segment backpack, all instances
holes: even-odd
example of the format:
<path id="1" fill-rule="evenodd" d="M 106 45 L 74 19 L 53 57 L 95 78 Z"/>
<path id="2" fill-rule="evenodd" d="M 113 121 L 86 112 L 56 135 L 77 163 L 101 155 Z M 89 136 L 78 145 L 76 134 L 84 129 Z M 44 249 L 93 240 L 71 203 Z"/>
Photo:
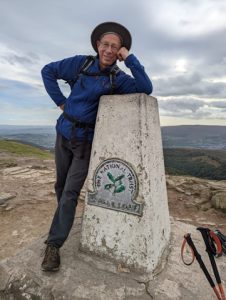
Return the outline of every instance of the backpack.
<path id="1" fill-rule="evenodd" d="M 96 56 L 91 56 L 91 55 L 86 57 L 85 61 L 81 67 L 78 73 L 75 77 L 76 78 L 69 80 L 65 82 L 70 85 L 71 90 L 77 81 L 80 75 L 83 74 L 87 76 L 109 76 L 110 80 L 111 90 L 110 89 L 110 94 L 113 94 L 116 87 L 115 82 L 115 78 L 118 73 L 119 73 L 120 69 L 117 65 L 115 65 L 110 69 L 111 70 L 106 72 L 102 71 L 94 73 L 91 73 L 87 71 L 89 67 L 93 64 L 96 58 Z M 82 85 L 82 82 L 81 83 Z"/>

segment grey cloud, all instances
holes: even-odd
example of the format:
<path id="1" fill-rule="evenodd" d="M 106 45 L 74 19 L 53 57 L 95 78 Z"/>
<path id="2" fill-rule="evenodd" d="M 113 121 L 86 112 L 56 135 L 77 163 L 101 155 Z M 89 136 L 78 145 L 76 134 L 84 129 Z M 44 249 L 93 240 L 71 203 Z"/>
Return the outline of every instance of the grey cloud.
<path id="1" fill-rule="evenodd" d="M 226 92 L 226 84 L 222 83 L 206 82 L 200 73 L 195 73 L 193 74 L 188 74 L 172 77 L 166 79 L 162 79 L 154 80 L 155 94 L 158 96 L 173 96 L 190 95 L 194 95 L 201 96 L 207 98 L 225 98 Z"/>
<path id="2" fill-rule="evenodd" d="M 197 120 L 206 118 L 211 119 L 222 119 L 220 120 L 226 119 L 225 115 L 226 107 L 225 103 L 223 101 L 219 101 L 211 102 L 197 99 L 187 98 L 182 99 L 175 99 L 161 100 L 159 101 L 160 115 L 162 116 L 179 117 L 183 118 L 185 117 L 189 119 L 197 119 Z M 217 111 L 212 109 L 212 107 L 219 109 Z"/>
<path id="3" fill-rule="evenodd" d="M 19 96 L 23 97 L 24 93 L 25 95 L 27 91 L 29 95 L 34 94 L 35 94 L 38 96 L 40 94 L 38 94 L 40 87 L 39 85 L 36 85 L 15 80 L 1 79 L 0 90 L 0 92 L 4 92 L 11 93 L 11 95 L 15 94 L 15 98 Z M 43 84 L 41 87 L 43 88 Z M 13 99 L 12 100 L 13 102 Z"/>
<path id="4" fill-rule="evenodd" d="M 194 114 L 190 114 L 190 115 L 186 117 L 189 117 L 191 119 L 195 119 L 199 120 L 200 119 L 211 118 L 215 118 L 215 117 L 212 113 L 211 111 L 202 111 L 200 110 L 198 111 Z"/>
<path id="5" fill-rule="evenodd" d="M 212 113 L 209 111 L 197 111 L 194 113 L 190 111 L 190 112 L 185 110 L 177 111 L 161 111 L 160 109 L 160 116 L 174 117 L 178 117 L 190 119 L 195 119 L 199 120 L 200 119 L 210 118 L 212 117 Z"/>
<path id="6" fill-rule="evenodd" d="M 17 3 L 13 1 L 2 1 L 0 13 L 0 37 L 1 43 L 13 51 L 14 55 L 10 54 L 0 58 L 11 64 L 18 64 L 23 65 L 26 72 L 33 79 L 40 80 L 36 87 L 42 86 L 40 75 L 40 70 L 43 65 L 49 62 L 77 54 L 94 54 L 90 41 L 90 33 L 97 24 L 109 20 L 124 24 L 131 31 L 133 39 L 132 51 L 142 63 L 150 76 L 159 78 L 153 81 L 155 96 L 175 97 L 174 101 L 167 100 L 166 102 L 160 101 L 160 108 L 163 113 L 181 116 L 195 117 L 199 118 L 212 117 L 211 109 L 216 110 L 221 114 L 225 107 L 222 101 L 209 103 L 198 100 L 191 100 L 188 96 L 206 99 L 225 99 L 226 91 L 226 84 L 218 82 L 212 82 L 208 79 L 224 77 L 226 64 L 226 27 L 213 31 L 210 24 L 205 33 L 199 35 L 190 33 L 182 35 L 171 30 L 171 24 L 167 24 L 164 19 L 159 22 L 162 26 L 158 26 L 153 22 L 158 18 L 157 11 L 164 9 L 165 1 L 149 0 L 133 1 L 129 0 L 109 2 L 102 0 L 83 0 L 79 4 L 74 0 L 56 1 L 52 0 L 38 1 L 23 0 Z M 172 0 L 172 9 L 177 5 L 186 3 L 189 12 L 193 11 L 197 6 L 201 7 L 204 2 L 212 3 L 223 11 L 225 7 L 225 1 L 217 0 L 207 0 L 201 1 L 189 0 Z M 186 73 L 177 74 L 174 67 L 175 61 L 182 58 L 187 59 Z M 190 18 L 178 16 L 175 9 L 175 15 L 179 20 L 182 29 L 189 28 Z M 179 101 L 178 96 L 185 100 Z"/>
<path id="7" fill-rule="evenodd" d="M 8 62 L 13 65 L 16 63 L 23 64 L 21 65 L 33 64 L 34 62 L 34 61 L 30 59 L 30 58 L 26 56 L 22 56 L 16 55 L 15 54 L 13 55 L 3 56 L 2 58 Z"/>
<path id="8" fill-rule="evenodd" d="M 214 101 L 207 104 L 211 107 L 220 108 L 221 108 L 225 109 L 225 110 L 222 111 L 225 111 L 226 109 L 226 105 L 226 100 L 224 101 Z"/>
<path id="9" fill-rule="evenodd" d="M 138 17 L 142 14 L 142 5 L 128 0 L 120 1 L 120 6 L 115 2 L 82 0 L 79 4 L 72 0 L 66 0 L 63 2 L 48 0 L 44 2 L 32 2 L 28 0 L 23 0 L 23 5 L 18 5 L 16 7 L 14 2 L 8 1 L 3 4 L 0 14 L 1 30 L 0 36 L 1 40 L 14 48 L 18 47 L 32 50 L 36 49 L 39 52 L 44 53 L 51 57 L 61 58 L 61 56 L 72 55 L 78 51 L 93 51 L 90 42 L 90 36 L 91 32 L 96 25 L 102 22 L 110 20 L 122 23 L 130 29 L 133 34 L 145 27 L 143 19 Z M 127 16 L 125 13 L 129 8 L 129 13 Z M 8 11 L 7 17 L 3 12 Z M 136 22 L 131 21 L 136 18 Z"/>
<path id="10" fill-rule="evenodd" d="M 171 60 L 181 56 L 186 56 L 195 62 L 200 58 L 205 63 L 216 57 L 221 62 L 226 44 L 226 40 L 221 37 L 226 35 L 224 31 L 212 32 L 206 34 L 202 36 L 186 36 L 180 37 L 167 31 L 163 21 L 162 29 L 156 28 L 152 21 L 152 17 L 155 13 L 155 9 L 147 11 L 147 4 L 150 1 L 133 2 L 126 0 L 118 2 L 95 1 L 91 2 L 87 0 L 82 1 L 79 5 L 75 5 L 75 1 L 55 2 L 48 0 L 43 3 L 23 0 L 23 5 L 18 5 L 15 9 L 15 4 L 9 1 L 2 4 L 3 8 L 0 13 L 1 31 L 0 36 L 2 41 L 8 43 L 16 49 L 16 47 L 24 48 L 47 54 L 54 59 L 58 59 L 80 52 L 94 52 L 90 46 L 90 34 L 95 25 L 106 20 L 113 20 L 122 23 L 130 29 L 133 37 L 133 42 L 132 51 L 140 57 L 151 74 L 161 74 L 169 69 L 169 64 Z M 199 67 L 205 71 L 211 69 L 209 64 L 205 67 L 201 63 Z M 158 1 L 152 1 L 154 6 L 158 7 Z M 196 68 L 196 62 L 194 67 L 191 66 L 191 72 L 194 72 L 193 68 Z M 8 11 L 7 17 L 3 12 Z M 174 1 L 174 3 L 180 3 L 180 1 Z M 188 22 L 185 19 L 180 22 Z"/>
<path id="11" fill-rule="evenodd" d="M 195 112 L 206 104 L 205 101 L 192 99 L 175 99 L 171 100 L 167 100 L 159 101 L 159 105 L 160 109 L 167 111 L 172 111 L 173 113 L 177 112 L 186 111 Z"/>
<path id="12" fill-rule="evenodd" d="M 183 58 L 187 59 L 189 63 L 187 67 L 187 73 L 192 74 L 199 71 L 203 79 L 211 77 L 221 77 L 225 75 L 225 70 L 226 64 L 225 60 L 226 54 L 225 50 L 226 48 L 226 28 L 224 28 L 207 32 L 201 35 L 187 35 L 181 36 L 168 32 L 163 25 L 162 29 L 155 30 L 155 28 L 149 30 L 149 32 L 145 31 L 145 37 L 140 44 L 140 52 L 144 55 L 145 63 L 147 64 L 151 74 L 160 76 L 166 73 L 173 73 L 172 67 L 172 63 L 178 59 Z"/>

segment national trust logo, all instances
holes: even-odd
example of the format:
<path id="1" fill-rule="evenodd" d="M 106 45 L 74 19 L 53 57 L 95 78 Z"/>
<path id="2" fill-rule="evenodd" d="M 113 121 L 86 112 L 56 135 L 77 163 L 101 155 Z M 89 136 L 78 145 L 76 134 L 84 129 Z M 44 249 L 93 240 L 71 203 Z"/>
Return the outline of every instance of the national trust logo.
<path id="1" fill-rule="evenodd" d="M 142 204 L 136 202 L 135 199 L 137 195 L 138 191 L 138 180 L 136 174 L 131 166 L 126 162 L 122 160 L 118 159 L 109 159 L 102 162 L 97 168 L 95 172 L 93 181 L 95 193 L 88 193 L 88 204 L 99 206 L 110 209 L 138 215 L 142 215 Z"/>

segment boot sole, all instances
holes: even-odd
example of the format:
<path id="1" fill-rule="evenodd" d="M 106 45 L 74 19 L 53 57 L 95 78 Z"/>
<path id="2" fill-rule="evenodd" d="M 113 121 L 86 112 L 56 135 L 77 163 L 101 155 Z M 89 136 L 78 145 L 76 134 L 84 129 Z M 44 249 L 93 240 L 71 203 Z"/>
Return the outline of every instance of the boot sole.
<path id="1" fill-rule="evenodd" d="M 41 270 L 45 272 L 57 272 L 59 269 L 59 267 L 53 268 L 43 268 L 42 266 Z"/>

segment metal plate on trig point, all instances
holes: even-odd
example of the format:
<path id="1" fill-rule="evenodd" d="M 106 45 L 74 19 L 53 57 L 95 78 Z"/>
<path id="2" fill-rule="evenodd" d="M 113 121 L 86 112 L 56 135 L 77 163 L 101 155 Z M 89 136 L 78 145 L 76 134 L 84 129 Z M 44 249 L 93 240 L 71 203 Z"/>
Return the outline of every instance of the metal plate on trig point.
<path id="1" fill-rule="evenodd" d="M 109 159 L 102 162 L 97 168 L 94 174 L 93 182 L 95 193 L 88 193 L 88 204 L 93 205 L 99 206 L 105 208 L 124 212 L 138 215 L 142 215 L 143 207 L 142 203 L 137 203 L 135 199 L 138 193 L 138 180 L 136 174 L 130 165 L 126 162 L 122 160 L 118 159 Z"/>

